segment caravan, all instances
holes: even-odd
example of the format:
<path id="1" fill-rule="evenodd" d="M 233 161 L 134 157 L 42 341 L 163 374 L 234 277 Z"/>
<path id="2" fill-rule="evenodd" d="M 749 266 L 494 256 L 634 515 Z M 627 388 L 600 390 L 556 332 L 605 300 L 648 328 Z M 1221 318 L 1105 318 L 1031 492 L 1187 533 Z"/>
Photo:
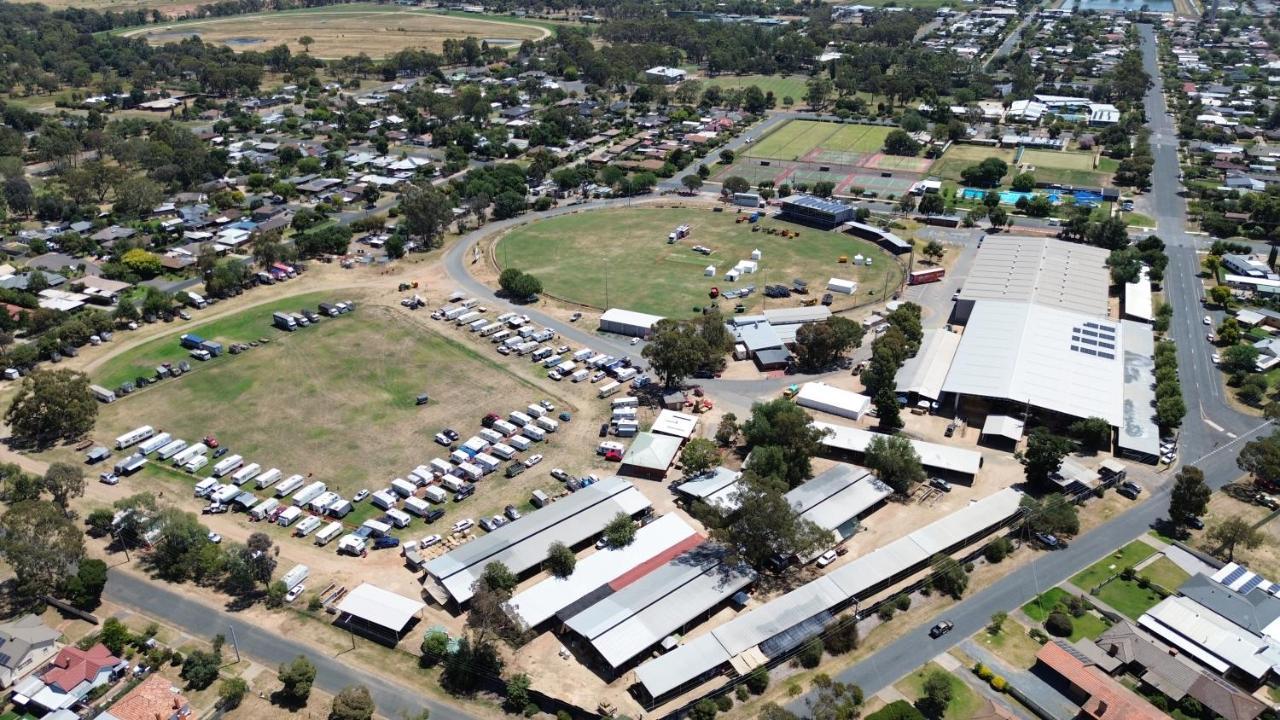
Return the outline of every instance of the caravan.
<path id="1" fill-rule="evenodd" d="M 282 475 L 281 471 L 276 468 L 272 468 L 257 476 L 255 483 L 256 487 L 260 489 L 268 487 L 278 481 Z"/>
<path id="2" fill-rule="evenodd" d="M 144 425 L 120 436 L 116 438 L 116 449 L 123 449 L 142 441 L 150 437 L 156 433 L 151 426 Z"/>
<path id="3" fill-rule="evenodd" d="M 249 515 L 252 520 L 261 520 L 277 508 L 279 507 L 280 503 L 278 499 L 273 497 L 263 500 L 249 510 Z"/>
<path id="4" fill-rule="evenodd" d="M 327 491 L 327 487 L 324 482 L 317 481 L 311 483 L 300 490 L 293 496 L 292 501 L 293 505 L 300 507 L 310 502 Z"/>
<path id="5" fill-rule="evenodd" d="M 194 491 L 194 496 L 200 498 L 206 498 L 219 484 L 217 480 L 213 478 L 205 478 L 196 484 Z"/>
<path id="6" fill-rule="evenodd" d="M 237 486 L 241 486 L 256 477 L 261 473 L 261 466 L 257 463 L 251 463 L 236 471 L 232 476 L 232 480 Z"/>
<path id="7" fill-rule="evenodd" d="M 139 452 L 144 455 L 152 453 L 168 444 L 172 438 L 171 434 L 167 432 L 162 432 L 148 439 L 141 444 L 139 448 Z"/>
<path id="8" fill-rule="evenodd" d="M 322 547 L 342 533 L 344 524 L 339 521 L 332 521 L 316 534 L 315 544 Z"/>
<path id="9" fill-rule="evenodd" d="M 232 455 L 222 460 L 214 466 L 212 473 L 213 477 L 222 477 L 234 471 L 243 464 L 243 458 L 239 455 Z"/>
<path id="10" fill-rule="evenodd" d="M 181 451 L 173 457 L 172 461 L 174 466 L 180 467 L 187 463 L 192 458 L 196 456 L 205 454 L 208 450 L 207 446 L 202 443 L 197 443 Z"/>
<path id="11" fill-rule="evenodd" d="M 305 514 L 300 507 L 292 506 L 287 508 L 278 515 L 275 522 L 282 527 L 288 527 Z"/>
<path id="12" fill-rule="evenodd" d="M 307 516 L 300 521 L 294 531 L 296 537 L 305 537 L 309 535 L 321 526 L 322 522 L 321 518 L 314 516 Z"/>
<path id="13" fill-rule="evenodd" d="M 275 489 L 275 495 L 282 498 L 293 492 L 303 485 L 305 481 L 305 477 L 299 474 L 295 474 L 278 483 Z"/>
<path id="14" fill-rule="evenodd" d="M 161 460 L 168 460 L 181 452 L 187 448 L 188 444 L 185 440 L 179 439 L 175 439 L 160 448 L 157 453 L 157 458 Z"/>

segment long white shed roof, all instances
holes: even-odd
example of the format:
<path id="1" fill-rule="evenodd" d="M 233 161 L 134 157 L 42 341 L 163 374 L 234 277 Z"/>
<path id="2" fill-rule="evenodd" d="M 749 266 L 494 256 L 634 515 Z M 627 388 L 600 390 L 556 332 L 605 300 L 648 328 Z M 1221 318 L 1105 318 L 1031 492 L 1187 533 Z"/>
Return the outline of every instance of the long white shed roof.
<path id="1" fill-rule="evenodd" d="M 979 452 L 917 440 L 910 440 L 924 466 L 949 471 L 974 475 L 981 469 L 982 456 Z M 878 434 L 864 429 L 830 423 L 815 421 L 813 426 L 830 431 L 821 441 L 827 446 L 848 451 L 862 453 Z"/>
<path id="2" fill-rule="evenodd" d="M 924 333 L 920 348 L 915 356 L 906 360 L 897 373 L 897 387 L 900 392 L 913 393 L 935 401 L 940 397 L 943 385 L 950 370 L 960 343 L 961 335 L 944 329 L 927 329 Z"/>
<path id="3" fill-rule="evenodd" d="M 350 615 L 397 632 L 401 631 L 417 613 L 426 606 L 421 601 L 403 596 L 364 582 L 345 596 L 339 604 L 338 609 L 340 614 Z"/>

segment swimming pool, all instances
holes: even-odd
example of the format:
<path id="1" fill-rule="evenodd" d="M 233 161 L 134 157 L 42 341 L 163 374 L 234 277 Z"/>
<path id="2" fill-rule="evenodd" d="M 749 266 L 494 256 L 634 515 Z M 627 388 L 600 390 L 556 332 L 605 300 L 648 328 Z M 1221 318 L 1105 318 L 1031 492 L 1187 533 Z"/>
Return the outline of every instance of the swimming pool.
<path id="1" fill-rule="evenodd" d="M 1036 196 L 1036 193 L 1007 190 L 998 192 L 1001 204 L 1015 205 L 1023 198 L 1029 200 Z M 976 188 L 963 188 L 961 198 L 967 200 L 982 200 L 989 191 Z M 1057 191 L 1051 191 L 1043 194 L 1052 204 L 1058 204 L 1062 198 Z"/>

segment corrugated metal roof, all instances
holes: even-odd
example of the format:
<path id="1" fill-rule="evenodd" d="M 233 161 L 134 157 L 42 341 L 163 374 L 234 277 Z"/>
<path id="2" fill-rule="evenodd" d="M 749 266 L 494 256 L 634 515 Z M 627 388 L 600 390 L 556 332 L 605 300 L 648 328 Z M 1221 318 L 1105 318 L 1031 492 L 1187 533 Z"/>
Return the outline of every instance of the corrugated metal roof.
<path id="1" fill-rule="evenodd" d="M 1123 420 L 1119 428 L 1118 445 L 1124 450 L 1154 457 L 1160 453 L 1159 429 L 1155 419 L 1154 335 L 1151 326 L 1139 322 L 1123 321 L 1122 328 L 1124 371 L 1123 400 L 1122 404 Z"/>
<path id="2" fill-rule="evenodd" d="M 925 467 L 972 475 L 976 475 L 981 467 L 982 455 L 978 452 L 956 447 L 909 439 Z M 865 429 L 825 422 L 816 421 L 812 424 L 817 428 L 828 431 L 821 441 L 825 445 L 850 452 L 863 453 L 872 440 L 883 435 Z"/>
<path id="3" fill-rule="evenodd" d="M 602 324 L 608 322 L 650 328 L 664 317 L 618 308 L 610 308 L 601 315 L 600 320 Z"/>
<path id="4" fill-rule="evenodd" d="M 960 300 L 1000 300 L 1056 307 L 1099 317 L 1106 317 L 1108 312 L 1107 300 L 1110 276 L 1106 263 L 1109 251 L 1085 245 L 1044 238 L 987 236 L 984 240 L 960 292 Z"/>
<path id="5" fill-rule="evenodd" d="M 944 383 L 960 344 L 961 335 L 942 329 L 925 330 L 919 351 L 914 357 L 907 359 L 896 374 L 898 392 L 913 393 L 925 398 L 936 400 L 940 397 Z"/>
<path id="6" fill-rule="evenodd" d="M 367 583 L 363 583 L 346 595 L 338 605 L 338 613 L 351 615 L 394 631 L 400 632 L 417 613 L 426 606 L 421 601 L 391 592 Z"/>

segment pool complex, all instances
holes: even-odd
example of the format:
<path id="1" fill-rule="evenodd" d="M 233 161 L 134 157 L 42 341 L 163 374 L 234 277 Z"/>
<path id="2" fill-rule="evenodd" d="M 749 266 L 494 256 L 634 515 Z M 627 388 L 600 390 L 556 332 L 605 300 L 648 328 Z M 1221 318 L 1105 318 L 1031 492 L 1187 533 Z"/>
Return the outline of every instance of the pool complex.
<path id="1" fill-rule="evenodd" d="M 1063 201 L 1064 197 L 1070 197 L 1075 204 L 1086 205 L 1097 205 L 1103 200 L 1100 193 L 1082 190 L 1068 191 L 1059 191 L 1053 190 L 1042 193 L 1037 193 L 1006 190 L 998 192 L 1001 204 L 1014 205 L 1024 198 L 1029 200 L 1038 195 L 1043 195 L 1053 204 L 1057 205 Z M 989 191 L 977 188 L 963 188 L 961 192 L 961 198 L 967 200 L 982 200 Z"/>

